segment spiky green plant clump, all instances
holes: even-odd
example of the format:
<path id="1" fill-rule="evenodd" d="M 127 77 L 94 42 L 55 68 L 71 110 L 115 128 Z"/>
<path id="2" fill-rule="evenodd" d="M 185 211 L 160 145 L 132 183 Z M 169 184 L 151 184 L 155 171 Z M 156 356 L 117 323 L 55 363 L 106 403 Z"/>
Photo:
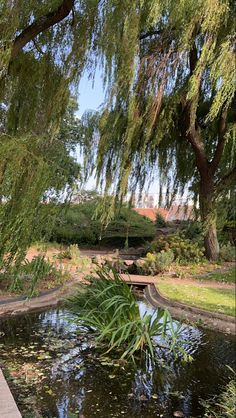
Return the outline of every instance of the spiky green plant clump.
<path id="1" fill-rule="evenodd" d="M 206 410 L 205 416 L 209 418 L 235 418 L 236 414 L 236 374 L 233 369 L 229 368 L 233 376 L 232 380 L 227 384 L 224 390 L 221 394 L 218 399 L 213 398 L 213 399 L 207 402 L 202 403 Z"/>
<path id="2" fill-rule="evenodd" d="M 153 360 L 155 359 L 155 347 L 158 346 L 160 337 L 167 349 L 174 351 L 177 346 L 177 338 L 179 334 L 181 326 L 176 326 L 173 321 L 168 311 L 159 309 L 152 314 L 145 312 L 143 316 L 140 313 L 139 306 L 128 284 L 122 280 L 121 276 L 112 268 L 105 267 L 96 269 L 96 275 L 87 276 L 88 285 L 83 285 L 76 295 L 69 298 L 67 302 L 68 307 L 75 315 L 75 321 L 87 330 L 91 331 L 95 334 L 97 344 L 106 347 L 106 352 L 118 350 L 121 358 L 130 358 L 134 359 L 134 356 L 142 353 L 150 355 Z M 188 356 L 182 351 L 186 360 Z"/>

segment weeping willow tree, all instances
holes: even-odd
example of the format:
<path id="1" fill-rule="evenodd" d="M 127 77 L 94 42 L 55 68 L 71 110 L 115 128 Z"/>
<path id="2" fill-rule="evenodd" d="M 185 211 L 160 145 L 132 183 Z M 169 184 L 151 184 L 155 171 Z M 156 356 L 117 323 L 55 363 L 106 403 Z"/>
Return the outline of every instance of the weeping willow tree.
<path id="1" fill-rule="evenodd" d="M 233 106 L 235 94 L 234 78 L 235 74 L 235 60 L 233 2 L 226 0 L 214 0 L 152 1 L 126 2 L 111 2 L 113 7 L 104 13 L 104 34 L 100 52 L 106 59 L 105 69 L 110 81 L 109 101 L 101 114 L 85 117 L 85 132 L 90 144 L 92 139 L 98 151 L 96 160 L 92 162 L 97 168 L 98 179 L 106 179 L 107 191 L 114 187 L 117 194 L 121 197 L 126 193 L 129 187 L 134 190 L 138 184 L 142 185 L 150 173 L 156 172 L 162 186 L 173 196 L 183 194 L 187 190 L 195 202 L 199 201 L 201 217 L 204 229 L 206 256 L 212 260 L 216 260 L 219 252 L 216 227 L 218 201 L 233 191 L 236 176 L 235 163 L 235 131 Z M 110 36 L 110 26 L 113 25 L 113 37 Z"/>
<path id="2" fill-rule="evenodd" d="M 74 114 L 76 109 L 74 102 L 70 99 L 69 78 L 64 65 L 57 53 L 55 38 L 63 44 L 63 36 L 65 29 L 51 31 L 44 33 L 42 25 L 44 21 L 43 16 L 46 12 L 50 16 L 50 10 L 53 5 L 48 6 L 42 2 L 6 2 L 1 2 L 0 9 L 1 20 L 0 25 L 1 38 L 0 71 L 0 207 L 0 264 L 8 268 L 17 269 L 25 256 L 25 252 L 33 240 L 41 238 L 42 234 L 48 233 L 52 226 L 57 210 L 57 203 L 68 199 L 76 181 L 80 174 L 80 167 L 73 157 L 72 152 L 77 141 L 76 132 L 78 127 Z M 42 36 L 42 40 L 36 40 L 37 34 L 37 25 Z M 56 205 L 47 205 L 48 200 L 53 201 Z M 30 39 L 29 34 L 32 29 L 32 35 Z M 34 17 L 35 21 L 31 23 Z"/>
<path id="3" fill-rule="evenodd" d="M 66 109 L 71 91 L 75 91 L 85 67 L 92 75 L 99 64 L 103 69 L 104 83 L 107 87 L 107 105 L 99 121 L 99 136 L 95 136 L 95 142 L 85 141 L 83 145 L 98 146 L 98 157 L 95 163 L 99 179 L 105 179 L 107 190 L 114 184 L 118 196 L 125 195 L 129 184 L 131 188 L 143 183 L 151 169 L 159 168 L 162 183 L 173 184 L 175 192 L 183 190 L 186 185 L 199 196 L 202 218 L 205 228 L 205 239 L 207 255 L 212 259 L 217 258 L 218 248 L 216 233 L 216 206 L 218 197 L 229 190 L 235 175 L 233 156 L 234 149 L 232 121 L 232 105 L 234 94 L 233 2 L 229 0 L 182 0 L 177 3 L 173 0 L 56 0 L 38 2 L 34 0 L 3 0 L 0 4 L 0 111 L 1 147 L 0 180 L 1 193 L 10 209 L 5 204 L 1 206 L 2 254 L 24 239 L 18 237 L 17 220 L 19 215 L 23 220 L 26 203 L 33 206 L 42 199 L 43 191 L 50 187 L 51 181 L 55 183 L 55 176 L 59 173 L 56 154 L 59 128 Z M 93 137 L 94 130 L 88 127 L 86 131 L 87 139 Z M 7 238 L 9 224 L 14 232 Z M 94 151 L 88 161 L 93 166 Z M 23 197 L 20 205 L 17 193 Z M 50 162 L 55 152 L 54 165 Z M 32 221 L 29 230 L 36 224 Z"/>

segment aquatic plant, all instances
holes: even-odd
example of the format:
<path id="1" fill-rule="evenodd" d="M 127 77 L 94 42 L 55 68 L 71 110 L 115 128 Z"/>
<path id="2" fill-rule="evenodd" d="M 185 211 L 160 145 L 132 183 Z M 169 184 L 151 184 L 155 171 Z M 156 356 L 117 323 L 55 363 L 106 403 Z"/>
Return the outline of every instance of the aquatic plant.
<path id="1" fill-rule="evenodd" d="M 206 402 L 202 402 L 202 403 L 206 410 L 205 416 L 211 418 L 209 417 L 220 418 L 234 418 L 236 415 L 236 377 L 236 373 L 232 368 L 228 367 L 232 373 L 233 377 L 230 381 L 226 386 L 224 390 L 221 394 L 217 400 L 215 397 L 210 400 Z"/>
<path id="2" fill-rule="evenodd" d="M 85 329 L 95 334 L 97 344 L 106 348 L 106 352 L 119 352 L 120 358 L 133 358 L 137 354 L 147 354 L 155 361 L 155 348 L 162 346 L 168 350 L 180 353 L 186 360 L 190 359 L 186 353 L 178 346 L 177 339 L 182 325 L 176 325 L 168 311 L 160 309 L 151 314 L 146 311 L 142 316 L 137 301 L 132 293 L 132 289 L 111 266 L 104 266 L 102 267 L 97 267 L 96 273 L 87 277 L 88 285 L 80 285 L 78 292 L 67 300 L 67 304 L 69 308 L 75 315 L 75 322 L 79 324 Z"/>

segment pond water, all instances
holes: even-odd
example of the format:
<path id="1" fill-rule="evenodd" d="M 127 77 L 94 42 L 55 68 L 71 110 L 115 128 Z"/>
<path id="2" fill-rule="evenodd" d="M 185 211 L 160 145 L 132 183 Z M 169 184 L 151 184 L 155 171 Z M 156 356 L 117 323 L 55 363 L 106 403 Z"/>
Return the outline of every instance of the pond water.
<path id="1" fill-rule="evenodd" d="M 0 365 L 4 370 L 15 398 L 24 418 L 52 417 L 63 418 L 98 418 L 119 417 L 136 418 L 173 417 L 174 411 L 183 411 L 185 418 L 205 416 L 201 401 L 219 393 L 230 378 L 230 372 L 226 365 L 235 368 L 235 346 L 233 337 L 188 326 L 182 333 L 186 349 L 194 358 L 192 363 L 184 364 L 167 356 L 161 367 L 147 368 L 145 373 L 130 366 L 119 364 L 112 364 L 108 358 L 101 360 L 91 346 L 92 342 L 78 334 L 75 326 L 70 321 L 72 315 L 62 309 L 53 309 L 45 312 L 28 314 L 0 320 Z"/>

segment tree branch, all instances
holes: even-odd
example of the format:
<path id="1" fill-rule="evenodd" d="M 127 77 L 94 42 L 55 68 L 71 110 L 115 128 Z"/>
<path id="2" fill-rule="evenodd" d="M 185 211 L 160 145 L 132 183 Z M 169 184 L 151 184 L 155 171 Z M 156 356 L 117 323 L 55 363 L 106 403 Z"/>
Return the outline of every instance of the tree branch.
<path id="1" fill-rule="evenodd" d="M 236 165 L 234 168 L 217 182 L 215 186 L 215 191 L 217 195 L 221 194 L 223 191 L 228 190 L 228 188 L 236 183 Z"/>
<path id="2" fill-rule="evenodd" d="M 185 98 L 183 102 L 183 117 L 185 122 L 186 132 L 186 137 L 188 141 L 191 145 L 195 155 L 197 167 L 202 178 L 209 175 L 209 162 L 208 162 L 205 150 L 204 143 L 201 136 L 201 131 L 197 119 L 197 107 L 199 99 L 201 92 L 201 73 L 195 76 L 197 84 L 197 90 L 195 95 L 189 99 Z M 195 43 L 191 49 L 189 53 L 189 67 L 190 73 L 189 78 L 193 77 L 198 62 L 197 49 Z"/>
<path id="3" fill-rule="evenodd" d="M 139 40 L 142 40 L 155 35 L 160 35 L 162 32 L 162 30 L 152 30 L 154 31 L 149 31 L 144 33 L 140 35 Z"/>
<path id="4" fill-rule="evenodd" d="M 74 5 L 75 0 L 63 0 L 60 6 L 54 11 L 50 12 L 36 20 L 29 26 L 22 31 L 15 39 L 13 45 L 11 55 L 11 62 L 15 59 L 18 54 L 26 44 L 34 39 L 38 35 L 61 21 L 69 15 Z"/>
<path id="5" fill-rule="evenodd" d="M 190 129 L 190 130 L 187 134 L 187 138 L 192 147 L 193 150 L 196 158 L 196 164 L 200 174 L 203 177 L 208 174 L 209 165 L 205 152 L 204 144 L 202 140 L 198 129 Z"/>
<path id="6" fill-rule="evenodd" d="M 218 125 L 218 141 L 214 155 L 212 160 L 210 164 L 210 170 L 212 174 L 214 174 L 220 162 L 223 152 L 226 139 L 225 137 L 226 127 L 227 110 L 226 109 L 221 113 Z"/>

